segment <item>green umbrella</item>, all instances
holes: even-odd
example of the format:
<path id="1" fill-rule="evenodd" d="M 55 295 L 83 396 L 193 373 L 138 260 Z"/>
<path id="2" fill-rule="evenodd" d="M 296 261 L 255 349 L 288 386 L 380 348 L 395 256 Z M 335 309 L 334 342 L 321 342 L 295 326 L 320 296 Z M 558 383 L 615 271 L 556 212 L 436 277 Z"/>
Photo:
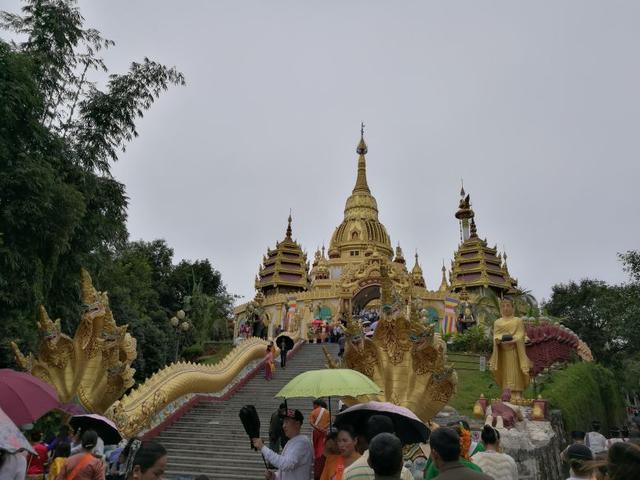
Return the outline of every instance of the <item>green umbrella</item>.
<path id="1" fill-rule="evenodd" d="M 274 397 L 286 398 L 309 397 L 313 398 L 328 397 L 329 401 L 329 412 L 331 421 L 331 396 L 347 396 L 356 397 L 360 395 L 377 394 L 381 392 L 380 387 L 366 376 L 354 370 L 348 369 L 325 369 L 308 371 L 298 375 L 285 385 Z"/>
<path id="2" fill-rule="evenodd" d="M 321 370 L 311 370 L 298 375 L 290 381 L 274 396 L 277 397 L 293 398 L 298 397 L 311 397 L 316 398 L 328 396 L 349 396 L 356 397 L 360 395 L 377 394 L 381 392 L 381 388 L 366 376 L 354 370 L 348 369 L 325 369 Z"/>

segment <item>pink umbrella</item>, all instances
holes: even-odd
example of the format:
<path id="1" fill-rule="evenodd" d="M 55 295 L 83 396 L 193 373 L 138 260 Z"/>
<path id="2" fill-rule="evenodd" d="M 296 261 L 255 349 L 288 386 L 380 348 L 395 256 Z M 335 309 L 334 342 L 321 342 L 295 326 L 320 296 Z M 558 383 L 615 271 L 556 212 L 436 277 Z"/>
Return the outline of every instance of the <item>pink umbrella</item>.
<path id="1" fill-rule="evenodd" d="M 94 430 L 106 445 L 118 444 L 122 439 L 122 437 L 114 423 L 106 417 L 95 414 L 85 414 L 71 417 L 69 424 L 75 430 L 79 429 L 83 431 L 90 430 Z"/>
<path id="2" fill-rule="evenodd" d="M 9 369 L 0 369 L 0 407 L 15 424 L 20 425 L 33 422 L 46 413 L 59 406 L 59 401 L 55 388 L 46 382 L 30 374 Z"/>
<path id="3" fill-rule="evenodd" d="M 368 419 L 373 415 L 383 415 L 388 417 L 393 421 L 396 435 L 401 440 L 403 444 L 426 443 L 428 440 L 430 432 L 427 426 L 409 409 L 387 402 L 370 401 L 365 403 L 358 404 L 346 409 L 337 415 L 335 423 L 338 427 L 343 424 L 350 424 L 355 428 L 356 432 L 365 433 Z"/>

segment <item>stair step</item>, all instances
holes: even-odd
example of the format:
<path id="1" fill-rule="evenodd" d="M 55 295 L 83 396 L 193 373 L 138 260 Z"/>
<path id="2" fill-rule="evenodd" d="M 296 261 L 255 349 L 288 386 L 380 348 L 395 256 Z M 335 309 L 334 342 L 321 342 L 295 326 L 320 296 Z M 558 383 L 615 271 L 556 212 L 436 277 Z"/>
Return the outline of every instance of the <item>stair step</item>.
<path id="1" fill-rule="evenodd" d="M 210 479 L 251 480 L 263 480 L 265 468 L 260 454 L 250 449 L 249 440 L 238 417 L 239 409 L 246 404 L 254 404 L 262 422 L 261 429 L 262 437 L 266 438 L 271 415 L 276 409 L 283 399 L 274 398 L 275 394 L 297 375 L 306 371 L 324 368 L 326 359 L 320 345 L 306 344 L 287 362 L 287 368 L 281 369 L 277 364 L 273 380 L 266 382 L 262 371 L 258 373 L 227 400 L 202 401 L 159 435 L 156 439 L 164 445 L 168 452 L 169 461 L 165 478 L 170 479 L 191 479 L 200 474 L 208 475 Z M 312 398 L 297 398 L 286 401 L 290 408 L 301 409 L 306 420 L 312 408 Z M 337 344 L 324 344 L 335 357 L 338 350 Z M 311 436 L 311 427 L 306 422 L 301 433 Z M 332 409 L 337 413 L 337 399 L 332 399 Z"/>

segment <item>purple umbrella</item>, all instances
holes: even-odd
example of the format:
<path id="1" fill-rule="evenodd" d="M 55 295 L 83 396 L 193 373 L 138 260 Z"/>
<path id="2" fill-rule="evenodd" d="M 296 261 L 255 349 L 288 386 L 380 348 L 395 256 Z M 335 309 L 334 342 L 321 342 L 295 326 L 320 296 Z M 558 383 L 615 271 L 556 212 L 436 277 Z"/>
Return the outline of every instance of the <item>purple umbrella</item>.
<path id="1" fill-rule="evenodd" d="M 13 422 L 0 407 L 0 449 L 13 453 L 23 450 L 29 451 L 31 453 L 36 454 L 36 453 L 29 442 Z"/>
<path id="2" fill-rule="evenodd" d="M 72 416 L 83 415 L 88 413 L 83 407 L 76 403 L 71 402 L 69 403 L 62 404 L 57 407 L 57 409 Z"/>
<path id="3" fill-rule="evenodd" d="M 430 432 L 427 426 L 409 409 L 386 402 L 370 401 L 370 402 L 358 404 L 346 409 L 337 415 L 335 422 L 337 427 L 344 424 L 352 425 L 357 432 L 362 434 L 366 433 L 366 427 L 368 419 L 373 415 L 383 415 L 388 417 L 393 421 L 394 425 L 395 433 L 404 445 L 418 443 L 426 443 L 429 438 Z"/>
<path id="4" fill-rule="evenodd" d="M 95 414 L 87 414 L 83 415 L 77 415 L 70 418 L 69 425 L 75 430 L 79 429 L 83 431 L 90 430 L 94 430 L 106 445 L 118 444 L 122 439 L 122 437 L 114 423 L 106 417 Z"/>
<path id="5" fill-rule="evenodd" d="M 15 424 L 20 425 L 33 422 L 46 413 L 59 406 L 59 401 L 55 388 L 46 382 L 28 373 L 20 372 L 9 369 L 0 369 L 0 407 Z"/>

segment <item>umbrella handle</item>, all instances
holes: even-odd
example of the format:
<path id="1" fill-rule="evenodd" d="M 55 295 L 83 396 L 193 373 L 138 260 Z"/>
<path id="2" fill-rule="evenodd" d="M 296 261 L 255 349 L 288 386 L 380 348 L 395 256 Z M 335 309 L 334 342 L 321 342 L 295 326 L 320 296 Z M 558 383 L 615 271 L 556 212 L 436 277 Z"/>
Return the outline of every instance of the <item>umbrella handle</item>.
<path id="1" fill-rule="evenodd" d="M 263 460 L 264 465 L 266 470 L 269 470 L 269 468 L 267 464 L 266 460 L 264 456 L 264 453 L 263 455 L 261 451 L 261 456 Z"/>

